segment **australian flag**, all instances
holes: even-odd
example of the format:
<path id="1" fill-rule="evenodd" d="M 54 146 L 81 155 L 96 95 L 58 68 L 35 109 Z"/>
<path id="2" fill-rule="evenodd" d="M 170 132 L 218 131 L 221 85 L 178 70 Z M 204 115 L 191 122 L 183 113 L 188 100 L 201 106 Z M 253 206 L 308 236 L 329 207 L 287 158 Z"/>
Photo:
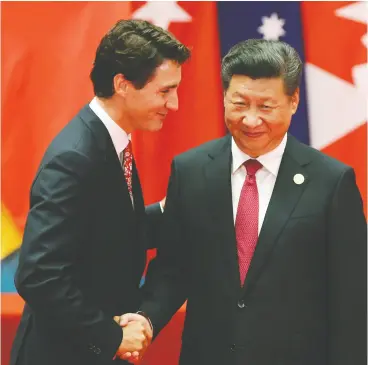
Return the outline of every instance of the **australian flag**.
<path id="1" fill-rule="evenodd" d="M 222 56 L 224 56 L 233 45 L 241 41 L 251 38 L 261 38 L 269 40 L 279 40 L 287 42 L 297 50 L 303 62 L 305 62 L 303 38 L 301 20 L 301 13 L 300 2 L 252 2 L 247 2 L 228 1 L 224 2 L 218 2 L 218 10 L 219 32 Z M 290 132 L 301 141 L 305 143 L 309 143 L 309 138 L 307 108 L 305 84 L 305 79 L 303 76 L 300 91 L 300 103 L 297 112 L 293 118 L 290 128 Z"/>

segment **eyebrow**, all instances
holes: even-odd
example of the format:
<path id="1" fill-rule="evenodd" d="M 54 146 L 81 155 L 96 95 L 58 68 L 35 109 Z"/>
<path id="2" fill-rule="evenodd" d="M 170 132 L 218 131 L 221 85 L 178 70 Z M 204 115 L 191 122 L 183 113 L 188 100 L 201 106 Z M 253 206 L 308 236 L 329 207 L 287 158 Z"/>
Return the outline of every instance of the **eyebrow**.
<path id="1" fill-rule="evenodd" d="M 275 100 L 271 97 L 259 97 L 258 99 L 262 100 L 263 101 L 268 101 L 275 102 Z M 240 96 L 242 98 L 247 98 L 247 95 L 241 93 L 237 91 L 231 96 Z"/>
<path id="2" fill-rule="evenodd" d="M 243 98 L 247 97 L 246 96 L 246 95 L 240 93 L 236 91 L 237 92 L 233 92 L 235 93 L 231 96 L 239 96 Z"/>
<path id="3" fill-rule="evenodd" d="M 178 85 L 176 82 L 175 84 L 171 84 L 166 86 L 163 86 L 159 89 L 173 89 L 179 86 Z"/>

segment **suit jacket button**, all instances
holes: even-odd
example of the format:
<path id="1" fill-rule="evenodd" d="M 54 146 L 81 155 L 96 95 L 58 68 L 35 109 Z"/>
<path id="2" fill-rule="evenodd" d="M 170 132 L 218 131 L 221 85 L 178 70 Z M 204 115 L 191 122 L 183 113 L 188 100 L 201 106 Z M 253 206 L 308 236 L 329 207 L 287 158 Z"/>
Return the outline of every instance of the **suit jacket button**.
<path id="1" fill-rule="evenodd" d="M 236 346 L 234 343 L 232 346 L 231 344 L 230 350 L 233 352 L 235 352 L 236 348 Z"/>
<path id="2" fill-rule="evenodd" d="M 238 307 L 241 309 L 245 308 L 245 306 L 244 299 L 243 301 L 242 299 L 238 301 Z"/>

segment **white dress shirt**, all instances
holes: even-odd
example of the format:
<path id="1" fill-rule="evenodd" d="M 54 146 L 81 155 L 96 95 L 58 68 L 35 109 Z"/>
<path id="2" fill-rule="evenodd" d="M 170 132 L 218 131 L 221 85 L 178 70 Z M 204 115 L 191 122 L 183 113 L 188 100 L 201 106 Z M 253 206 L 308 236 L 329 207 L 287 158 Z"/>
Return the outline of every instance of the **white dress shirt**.
<path id="1" fill-rule="evenodd" d="M 88 104 L 94 113 L 95 113 L 105 126 L 111 138 L 117 154 L 120 161 L 122 164 L 121 156 L 123 151 L 128 144 L 131 137 L 131 135 L 126 133 L 107 113 L 99 103 L 96 97 Z"/>
<path id="2" fill-rule="evenodd" d="M 271 197 L 274 187 L 281 162 L 286 145 L 287 139 L 287 133 L 277 148 L 267 153 L 258 157 L 257 160 L 264 166 L 256 172 L 256 179 L 259 197 L 259 215 L 258 234 L 260 232 L 264 219 Z M 231 147 L 232 151 L 232 164 L 231 175 L 232 195 L 233 211 L 234 225 L 235 223 L 236 215 L 240 197 L 241 190 L 243 186 L 246 176 L 246 169 L 243 164 L 251 157 L 241 151 L 232 137 Z"/>

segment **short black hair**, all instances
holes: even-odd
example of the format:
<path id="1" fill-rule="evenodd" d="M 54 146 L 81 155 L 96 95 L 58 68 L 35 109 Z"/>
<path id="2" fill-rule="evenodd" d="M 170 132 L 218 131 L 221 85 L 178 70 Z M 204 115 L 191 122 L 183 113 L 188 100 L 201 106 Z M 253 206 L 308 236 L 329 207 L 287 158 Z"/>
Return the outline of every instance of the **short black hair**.
<path id="1" fill-rule="evenodd" d="M 258 39 L 251 39 L 241 42 L 232 47 L 222 60 L 222 80 L 224 91 L 228 89 L 231 79 L 233 75 L 244 75 L 253 79 L 266 78 L 272 78 L 281 77 L 284 82 L 286 94 L 290 96 L 294 94 L 295 90 L 299 87 L 302 71 L 302 63 L 298 53 L 293 47 L 286 43 L 281 41 Z"/>
<path id="2" fill-rule="evenodd" d="M 157 26 L 143 20 L 131 20 L 119 20 L 107 33 L 102 39 L 96 51 L 96 56 L 90 76 L 93 84 L 95 95 L 101 97 L 110 97 L 115 93 L 113 82 L 115 75 L 122 73 L 136 88 L 141 90 L 153 75 L 157 67 L 163 63 L 166 59 L 174 61 L 181 65 L 190 57 L 190 52 L 188 48 L 177 40 L 172 34 Z"/>

